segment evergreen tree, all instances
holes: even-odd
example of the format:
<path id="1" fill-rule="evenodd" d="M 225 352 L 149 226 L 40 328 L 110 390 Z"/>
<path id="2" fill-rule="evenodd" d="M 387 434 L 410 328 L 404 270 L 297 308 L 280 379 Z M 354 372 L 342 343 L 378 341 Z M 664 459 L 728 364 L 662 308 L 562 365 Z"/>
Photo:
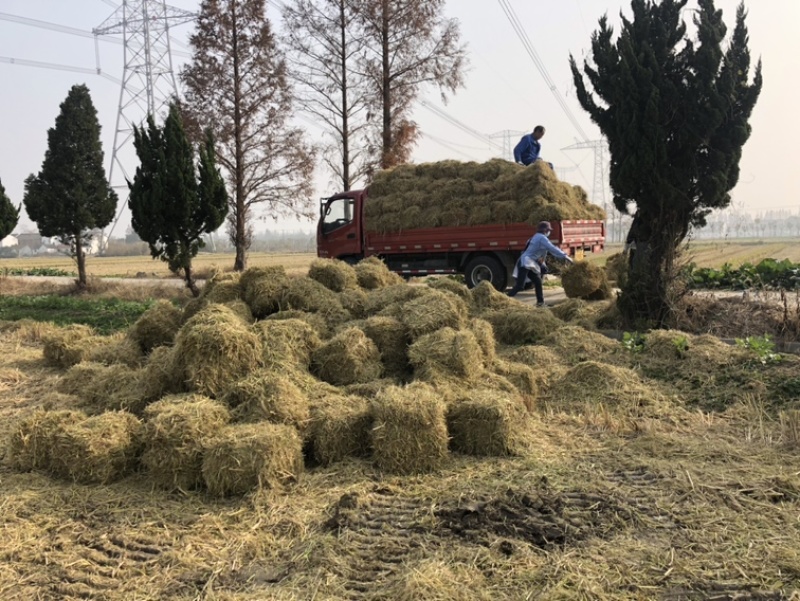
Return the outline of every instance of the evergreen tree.
<path id="1" fill-rule="evenodd" d="M 228 199 L 223 180 L 214 162 L 214 140 L 209 132 L 199 152 L 199 181 L 194 164 L 194 153 L 185 133 L 178 105 L 172 102 L 163 129 L 157 126 L 152 115 L 148 116 L 147 127 L 134 128 L 134 143 L 141 165 L 137 168 L 133 183 L 129 182 L 130 194 L 128 203 L 132 213 L 132 227 L 144 242 L 148 243 L 152 257 L 165 260 L 173 272 L 183 272 L 187 286 L 196 297 L 199 293 L 192 271 L 192 260 L 204 245 L 201 235 L 215 231 L 225 220 Z"/>
<path id="2" fill-rule="evenodd" d="M 14 207 L 6 193 L 1 181 L 0 182 L 0 240 L 12 233 L 18 222 L 19 216 L 19 207 Z"/>
<path id="3" fill-rule="evenodd" d="M 230 238 L 236 249 L 234 269 L 240 271 L 246 268 L 247 251 L 252 240 L 252 223 L 258 206 L 265 206 L 267 215 L 275 218 L 288 215 L 312 217 L 311 200 L 314 151 L 305 141 L 303 132 L 289 124 L 292 113 L 292 96 L 287 77 L 286 61 L 277 48 L 271 26 L 265 12 L 265 0 L 202 0 L 195 30 L 189 41 L 193 49 L 193 61 L 180 73 L 186 92 L 186 110 L 196 129 L 210 128 L 218 141 L 217 160 L 226 174 L 231 191 L 228 220 Z"/>
<path id="4" fill-rule="evenodd" d="M 69 247 L 78 267 L 78 287 L 86 288 L 85 245 L 91 238 L 90 230 L 107 226 L 114 216 L 118 198 L 106 179 L 103 168 L 103 155 L 100 139 L 100 127 L 88 88 L 84 85 L 74 85 L 62 105 L 54 127 L 48 131 L 48 148 L 39 174 L 26 178 L 23 202 L 29 216 L 37 225 L 41 235 L 58 239 Z"/>
<path id="5" fill-rule="evenodd" d="M 749 120 L 762 86 L 760 60 L 750 84 L 750 57 L 744 5 L 738 7 L 734 32 L 723 49 L 726 33 L 721 11 L 715 9 L 713 0 L 698 0 L 698 10 L 693 13 L 697 40 L 689 40 L 682 14 L 688 0 L 631 0 L 633 19 L 623 18 L 620 35 L 614 44 L 613 32 L 604 16 L 592 38 L 592 64 L 584 63 L 583 70 L 595 94 L 589 92 L 574 58 L 570 59 L 578 100 L 608 140 L 611 158 L 610 179 L 616 209 L 627 213 L 632 206 L 635 214 L 631 232 L 637 246 L 632 267 L 633 275 L 624 286 L 618 305 L 631 325 L 663 325 L 670 312 L 671 300 L 678 291 L 673 284 L 679 247 L 693 227 L 702 227 L 711 210 L 725 208 L 732 202 L 729 192 L 738 182 L 742 148 L 750 134 Z"/>

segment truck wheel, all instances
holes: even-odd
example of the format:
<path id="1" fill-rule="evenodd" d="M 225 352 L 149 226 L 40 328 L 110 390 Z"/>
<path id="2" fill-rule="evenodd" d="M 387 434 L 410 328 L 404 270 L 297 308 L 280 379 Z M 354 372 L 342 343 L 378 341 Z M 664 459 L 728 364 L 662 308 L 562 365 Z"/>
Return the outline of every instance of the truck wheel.
<path id="1" fill-rule="evenodd" d="M 473 288 L 484 281 L 489 281 L 497 290 L 504 291 L 507 285 L 507 273 L 505 268 L 496 258 L 485 256 L 481 256 L 474 258 L 468 262 L 464 270 L 465 281 L 469 289 Z"/>

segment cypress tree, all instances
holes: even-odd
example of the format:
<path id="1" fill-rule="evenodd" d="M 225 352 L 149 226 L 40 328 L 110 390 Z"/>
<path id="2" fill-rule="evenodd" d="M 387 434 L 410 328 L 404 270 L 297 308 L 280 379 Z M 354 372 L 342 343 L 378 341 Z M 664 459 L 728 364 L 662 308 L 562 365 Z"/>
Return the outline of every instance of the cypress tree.
<path id="1" fill-rule="evenodd" d="M 19 207 L 14 207 L 6 193 L 1 181 L 0 182 L 0 240 L 9 235 L 17 225 L 19 216 Z"/>
<path id="2" fill-rule="evenodd" d="M 761 63 L 757 63 L 752 83 L 749 78 L 750 62 L 744 5 L 738 7 L 734 32 L 723 49 L 727 30 L 720 10 L 715 9 L 713 0 L 698 0 L 698 10 L 693 12 L 697 40 L 689 39 L 682 15 L 688 0 L 631 0 L 633 19 L 624 18 L 617 41 L 604 16 L 592 38 L 592 64 L 585 62 L 582 74 L 572 56 L 570 61 L 579 101 L 608 140 L 611 158 L 610 177 L 615 207 L 623 213 L 635 206 L 633 232 L 637 247 L 632 265 L 633 275 L 623 287 L 618 306 L 631 325 L 662 326 L 671 312 L 671 300 L 679 290 L 675 287 L 676 261 L 680 245 L 693 227 L 704 226 L 710 211 L 727 207 L 731 203 L 730 191 L 738 182 L 742 148 L 750 134 L 749 120 L 762 86 Z M 595 93 L 587 91 L 584 73 Z"/>
<path id="3" fill-rule="evenodd" d="M 128 203 L 132 213 L 132 227 L 144 242 L 148 243 L 152 257 L 166 261 L 172 271 L 183 273 L 187 286 L 196 297 L 199 293 L 192 271 L 192 260 L 204 245 L 202 234 L 212 232 L 222 224 L 227 213 L 228 200 L 223 181 L 214 161 L 214 141 L 209 133 L 199 153 L 199 182 L 194 163 L 194 152 L 186 135 L 178 105 L 172 102 L 163 128 L 158 128 L 152 115 L 148 116 L 147 127 L 134 128 L 134 145 L 141 164 L 137 169 L 133 182 L 129 182 L 130 194 Z"/>
<path id="4" fill-rule="evenodd" d="M 103 167 L 103 154 L 100 139 L 100 127 L 88 88 L 84 85 L 74 85 L 62 105 L 54 127 L 48 131 L 48 148 L 39 174 L 26 178 L 23 202 L 29 216 L 37 225 L 41 235 L 58 239 L 69 247 L 78 267 L 78 287 L 86 288 L 85 247 L 91 236 L 89 230 L 106 227 L 114 217 L 118 198 L 106 179 Z"/>

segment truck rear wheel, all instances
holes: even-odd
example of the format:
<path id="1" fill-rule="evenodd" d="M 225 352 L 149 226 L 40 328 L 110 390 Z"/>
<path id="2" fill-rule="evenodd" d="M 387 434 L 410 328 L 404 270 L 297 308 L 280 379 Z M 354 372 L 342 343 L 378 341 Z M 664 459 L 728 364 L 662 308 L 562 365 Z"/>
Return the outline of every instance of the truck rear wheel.
<path id="1" fill-rule="evenodd" d="M 473 288 L 484 281 L 490 282 L 497 290 L 501 291 L 505 290 L 507 283 L 507 271 L 500 261 L 492 257 L 486 256 L 480 256 L 474 258 L 468 262 L 464 270 L 465 281 L 468 288 Z"/>

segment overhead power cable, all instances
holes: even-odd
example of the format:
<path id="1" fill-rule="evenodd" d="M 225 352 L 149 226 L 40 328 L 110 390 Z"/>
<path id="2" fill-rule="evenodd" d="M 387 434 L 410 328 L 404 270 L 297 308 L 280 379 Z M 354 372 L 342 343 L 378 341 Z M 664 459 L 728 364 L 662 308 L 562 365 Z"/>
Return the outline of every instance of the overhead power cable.
<path id="1" fill-rule="evenodd" d="M 95 68 L 87 68 L 44 62 L 13 58 L 14 57 L 4 57 L 0 56 L 0 62 L 24 66 L 51 69 L 96 75 L 99 75 L 117 84 L 122 84 L 121 80 L 108 74 L 103 72 L 99 69 Z"/>
<path id="2" fill-rule="evenodd" d="M 551 78 L 511 5 L 509 0 L 498 0 L 499 3 L 516 34 L 534 64 L 553 94 L 562 110 L 584 140 L 588 142 L 589 138 L 584 131 L 559 92 L 555 84 Z"/>
<path id="3" fill-rule="evenodd" d="M 421 101 L 420 104 L 441 118 L 447 121 L 458 128 L 479 140 L 496 149 L 503 150 L 503 146 L 497 143 L 490 137 L 471 128 L 450 115 L 442 109 L 433 105 L 432 105 L 425 101 Z"/>

